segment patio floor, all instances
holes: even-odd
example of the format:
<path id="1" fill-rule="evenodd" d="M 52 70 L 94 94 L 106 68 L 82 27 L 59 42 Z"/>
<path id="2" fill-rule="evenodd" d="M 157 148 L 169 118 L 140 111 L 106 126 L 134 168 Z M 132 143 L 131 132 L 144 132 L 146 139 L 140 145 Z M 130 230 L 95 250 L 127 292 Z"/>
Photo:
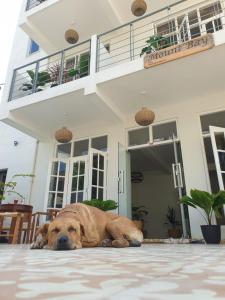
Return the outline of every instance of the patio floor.
<path id="1" fill-rule="evenodd" d="M 92 299 L 117 300 L 124 299 L 135 300 L 139 299 L 182 300 L 198 300 L 225 299 L 225 246 L 187 245 L 144 245 L 140 248 L 117 249 L 103 248 L 84 249 L 64 252 L 57 252 L 46 250 L 31 250 L 26 246 L 13 246 L 0 244 L 0 299 L 4 300 L 23 299 L 40 300 L 45 299 L 58 300 L 79 299 L 77 300 Z"/>

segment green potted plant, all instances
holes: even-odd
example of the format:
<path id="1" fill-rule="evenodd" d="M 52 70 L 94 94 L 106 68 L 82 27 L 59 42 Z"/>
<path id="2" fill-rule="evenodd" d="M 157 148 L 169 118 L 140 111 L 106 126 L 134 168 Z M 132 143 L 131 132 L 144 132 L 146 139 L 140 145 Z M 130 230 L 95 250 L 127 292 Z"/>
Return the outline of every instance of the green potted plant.
<path id="1" fill-rule="evenodd" d="M 145 206 L 133 206 L 132 209 L 132 219 L 133 221 L 136 225 L 141 231 L 144 231 L 144 220 L 145 218 L 148 214 L 148 212 Z"/>
<path id="2" fill-rule="evenodd" d="M 46 71 L 41 71 L 43 72 L 38 72 L 36 81 L 36 85 L 35 92 L 38 92 L 43 90 L 42 87 L 44 87 L 46 83 L 51 82 L 51 78 L 49 73 Z M 28 74 L 31 80 L 27 83 L 25 83 L 22 85 L 22 89 L 23 91 L 27 91 L 32 90 L 34 85 L 35 79 L 35 72 L 32 70 L 27 70 L 27 74 Z"/>
<path id="3" fill-rule="evenodd" d="M 158 51 L 171 46 L 174 44 L 172 43 L 171 43 L 170 39 L 161 35 L 153 35 L 155 36 L 151 36 L 147 41 L 146 40 L 147 46 L 142 49 L 140 56 L 144 55 L 145 53 L 147 54 Z"/>
<path id="4" fill-rule="evenodd" d="M 108 211 L 116 209 L 118 206 L 118 204 L 113 200 L 105 200 L 97 199 L 93 199 L 91 200 L 87 200 L 83 201 L 84 204 L 98 208 L 101 210 L 106 211 Z"/>
<path id="5" fill-rule="evenodd" d="M 168 208 L 166 216 L 167 222 L 164 224 L 172 226 L 168 230 L 168 236 L 171 238 L 178 239 L 182 237 L 182 232 L 180 228 L 179 227 L 181 224 L 177 218 L 177 215 L 175 209 L 172 207 L 168 206 Z"/>
<path id="6" fill-rule="evenodd" d="M 221 191 L 216 194 L 211 194 L 205 191 L 198 190 L 193 188 L 190 192 L 190 196 L 185 196 L 180 199 L 181 203 L 189 206 L 194 208 L 198 210 L 208 225 L 202 225 L 201 228 L 204 239 L 207 244 L 219 244 L 221 241 L 221 229 L 220 225 L 213 225 L 212 220 L 214 213 L 217 218 L 221 217 L 220 209 L 221 210 L 225 204 L 225 191 Z"/>
<path id="7" fill-rule="evenodd" d="M 34 175 L 32 174 L 15 174 L 10 181 L 3 183 L 5 182 L 0 182 L 0 203 L 4 200 L 6 199 L 7 195 L 9 195 L 13 194 L 17 197 L 23 201 L 25 201 L 25 197 L 20 193 L 16 191 L 17 182 L 14 180 L 12 180 L 18 177 L 24 177 L 22 178 L 29 177 L 34 177 Z M 16 199 L 15 198 L 14 203 L 16 203 L 20 200 Z"/>

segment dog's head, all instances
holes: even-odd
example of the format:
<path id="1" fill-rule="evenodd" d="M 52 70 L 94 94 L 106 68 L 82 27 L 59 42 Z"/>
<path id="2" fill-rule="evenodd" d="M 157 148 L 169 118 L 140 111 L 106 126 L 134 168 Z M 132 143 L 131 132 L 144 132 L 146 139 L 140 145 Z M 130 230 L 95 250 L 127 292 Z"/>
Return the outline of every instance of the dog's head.
<path id="1" fill-rule="evenodd" d="M 49 249 L 58 250 L 71 250 L 83 248 L 82 247 L 81 239 L 83 234 L 84 236 L 84 229 L 82 225 L 77 221 L 72 218 L 57 218 L 51 222 L 48 227 L 47 237 L 48 247 Z"/>

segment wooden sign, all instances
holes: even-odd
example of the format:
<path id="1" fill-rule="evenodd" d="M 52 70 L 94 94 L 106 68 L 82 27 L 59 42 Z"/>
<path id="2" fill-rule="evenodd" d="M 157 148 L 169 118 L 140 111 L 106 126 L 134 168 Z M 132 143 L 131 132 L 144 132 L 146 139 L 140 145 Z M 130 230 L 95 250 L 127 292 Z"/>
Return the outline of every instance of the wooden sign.
<path id="1" fill-rule="evenodd" d="M 210 32 L 209 34 L 204 35 L 180 44 L 175 45 L 152 53 L 146 54 L 145 58 L 144 59 L 144 66 L 146 69 L 171 61 L 191 55 L 210 49 L 214 47 L 215 46 L 213 36 Z"/>

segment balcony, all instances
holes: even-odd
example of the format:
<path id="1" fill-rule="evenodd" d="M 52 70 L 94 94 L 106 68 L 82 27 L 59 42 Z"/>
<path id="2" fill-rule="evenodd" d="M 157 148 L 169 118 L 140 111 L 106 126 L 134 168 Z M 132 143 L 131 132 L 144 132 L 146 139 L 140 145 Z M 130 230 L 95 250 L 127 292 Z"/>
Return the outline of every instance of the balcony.
<path id="1" fill-rule="evenodd" d="M 186 7 L 180 10 L 177 10 L 177 3 L 168 7 L 162 9 L 156 13 L 149 14 L 149 15 L 99 35 L 98 38 L 97 71 L 101 71 L 124 63 L 138 59 L 147 53 L 151 53 L 177 45 L 205 35 L 211 33 L 215 33 L 225 28 L 225 1 L 204 1 L 199 4 Z M 188 0 L 184 5 L 188 5 Z"/>
<path id="2" fill-rule="evenodd" d="M 14 70 L 12 85 L 10 93 L 9 100 L 10 101 L 30 95 L 36 93 L 42 92 L 57 86 L 77 80 L 85 77 L 89 75 L 90 67 L 90 40 L 82 43 L 51 55 L 43 58 L 32 63 L 21 67 Z"/>
<path id="3" fill-rule="evenodd" d="M 153 109 L 191 99 L 199 98 L 219 93 L 224 90 L 225 63 L 224 59 L 225 43 L 225 31 L 224 0 L 222 1 L 204 1 L 197 5 L 188 6 L 188 1 L 184 1 L 186 6 L 178 11 L 177 4 L 166 7 L 144 17 L 97 36 L 92 36 L 91 40 L 81 43 L 17 69 L 14 72 L 8 103 L 5 103 L 5 115 L 1 117 L 5 122 L 28 133 L 27 128 L 36 136 L 47 135 L 51 137 L 55 129 L 65 123 L 65 115 L 69 115 L 66 125 L 72 128 L 82 126 L 93 126 L 98 123 L 102 126 L 114 124 L 119 121 L 126 122 L 127 118 L 142 106 L 149 106 L 149 98 Z M 212 36 L 216 47 L 200 54 L 191 55 L 182 59 L 177 59 L 170 63 L 147 69 L 144 68 L 145 53 L 158 53 L 206 36 Z M 54 114 L 51 114 L 51 124 L 49 124 L 49 113 L 54 107 Z M 205 84 L 211 82 L 214 84 Z"/>

